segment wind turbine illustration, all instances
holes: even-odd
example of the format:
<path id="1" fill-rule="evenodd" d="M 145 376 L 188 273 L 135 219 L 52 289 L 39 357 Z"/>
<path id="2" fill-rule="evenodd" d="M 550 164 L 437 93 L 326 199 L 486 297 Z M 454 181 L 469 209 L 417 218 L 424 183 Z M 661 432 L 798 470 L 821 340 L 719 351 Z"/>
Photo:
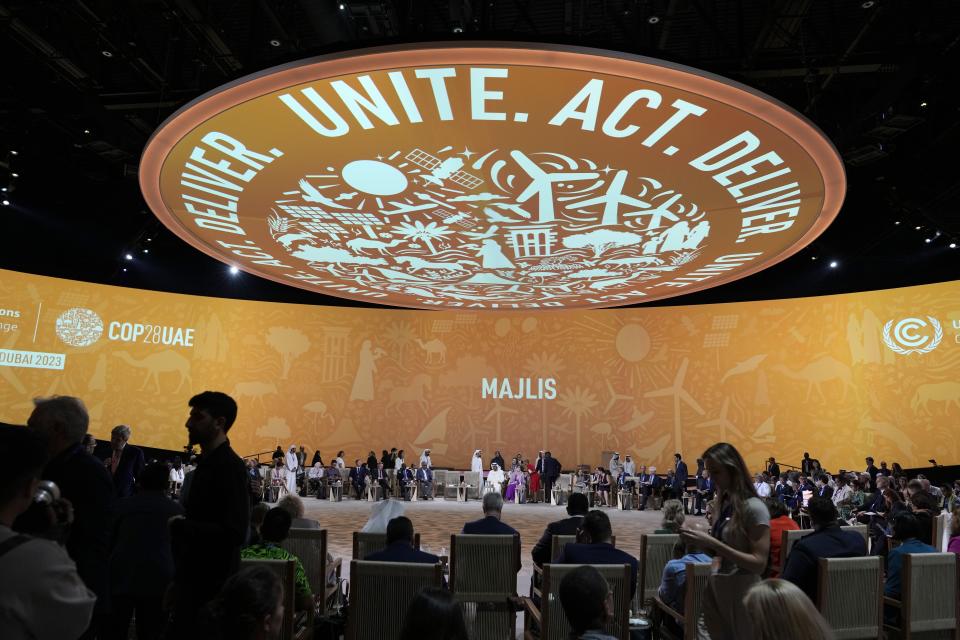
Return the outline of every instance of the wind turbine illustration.
<path id="1" fill-rule="evenodd" d="M 632 395 L 617 394 L 610 381 L 606 379 L 606 385 L 609 392 L 610 396 L 604 411 L 608 413 L 618 400 L 634 400 Z"/>
<path id="2" fill-rule="evenodd" d="M 508 408 L 503 406 L 499 398 L 494 400 L 494 408 L 490 410 L 484 418 L 484 422 L 489 421 L 492 417 L 496 417 L 496 437 L 494 442 L 498 444 L 503 444 L 504 442 L 501 438 L 501 429 L 502 423 L 501 414 L 514 414 L 518 413 L 518 409 Z"/>
<path id="3" fill-rule="evenodd" d="M 682 448 L 681 415 L 680 416 L 681 401 L 702 416 L 705 412 L 692 396 L 682 387 L 684 382 L 690 359 L 684 358 L 675 377 L 671 386 L 644 393 L 644 398 L 672 397 L 674 407 L 675 445 L 678 453 Z"/>
<path id="4" fill-rule="evenodd" d="M 743 439 L 744 435 L 727 417 L 730 402 L 730 398 L 726 397 L 723 402 L 719 417 L 717 418 L 702 422 L 695 425 L 697 428 L 704 427 L 720 427 L 720 441 L 727 442 L 727 430 L 729 429 L 732 434 L 739 438 Z"/>

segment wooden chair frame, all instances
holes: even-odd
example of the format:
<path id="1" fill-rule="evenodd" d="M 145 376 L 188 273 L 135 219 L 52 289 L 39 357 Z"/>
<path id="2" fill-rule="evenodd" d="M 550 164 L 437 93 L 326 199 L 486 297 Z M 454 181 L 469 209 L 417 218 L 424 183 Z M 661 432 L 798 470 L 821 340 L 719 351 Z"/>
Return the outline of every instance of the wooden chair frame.
<path id="1" fill-rule="evenodd" d="M 887 596 L 883 596 L 883 603 L 895 608 L 901 612 L 901 627 L 884 623 L 883 628 L 886 637 L 891 637 L 889 632 L 899 633 L 898 637 L 904 640 L 911 640 L 915 637 L 912 627 L 912 622 L 909 618 L 902 615 L 903 611 L 910 611 L 914 595 L 909 587 L 904 589 L 900 600 Z M 902 576 L 901 585 L 910 585 L 912 581 L 912 554 L 905 554 L 903 558 Z M 955 617 L 956 623 L 953 630 L 953 640 L 960 640 L 960 599 L 955 592 Z M 955 589 L 960 592 L 960 557 L 955 562 Z"/>
<path id="2" fill-rule="evenodd" d="M 379 551 L 387 547 L 386 534 L 369 534 L 366 532 L 360 532 L 354 531 L 352 535 L 352 560 L 365 560 L 365 558 L 358 557 L 360 545 L 360 535 L 382 535 L 384 540 L 384 545 L 378 549 Z M 414 548 L 419 551 L 421 547 L 421 537 L 419 532 L 414 534 Z"/>
<path id="3" fill-rule="evenodd" d="M 653 597 L 653 608 L 652 612 L 653 624 L 653 637 L 664 638 L 664 630 L 662 624 L 662 615 L 668 616 L 683 628 L 683 640 L 695 640 L 697 636 L 697 627 L 696 620 L 701 612 L 696 610 L 696 602 L 697 594 L 691 589 L 685 588 L 690 583 L 685 581 L 684 604 L 684 613 L 680 613 L 662 601 L 659 595 Z M 686 576 L 691 576 L 698 572 L 703 572 L 708 576 L 713 566 L 709 563 L 696 563 L 686 562 L 685 567 Z M 685 625 L 685 619 L 690 616 L 694 617 L 693 624 Z"/>
<path id="4" fill-rule="evenodd" d="M 539 608 L 532 598 L 526 597 L 520 598 L 524 613 L 524 640 L 538 640 L 549 633 L 552 607 L 562 608 L 559 599 L 553 600 L 541 596 Z M 625 610 L 620 611 L 618 617 L 622 621 L 615 637 L 622 638 L 629 638 L 629 611 L 631 598 L 625 596 L 622 600 Z M 551 563 L 543 565 L 543 593 L 551 594 Z M 608 570 L 612 567 L 622 567 L 624 584 L 629 585 L 631 567 L 628 563 L 623 565 L 593 565 L 599 569 Z M 539 632 L 534 633 L 531 622 L 535 622 Z"/>
<path id="5" fill-rule="evenodd" d="M 818 559 L 817 596 L 817 600 L 815 603 L 817 609 L 823 613 L 827 602 L 828 582 L 828 572 L 829 560 L 825 558 Z M 866 635 L 864 638 L 873 638 L 878 637 L 882 632 L 884 626 L 883 621 L 883 568 L 881 564 L 881 560 L 879 556 L 866 556 L 872 559 L 875 559 L 878 566 L 877 587 L 878 591 L 877 614 L 877 634 Z M 846 639 L 854 637 L 849 634 L 842 634 L 838 633 L 837 637 Z"/>

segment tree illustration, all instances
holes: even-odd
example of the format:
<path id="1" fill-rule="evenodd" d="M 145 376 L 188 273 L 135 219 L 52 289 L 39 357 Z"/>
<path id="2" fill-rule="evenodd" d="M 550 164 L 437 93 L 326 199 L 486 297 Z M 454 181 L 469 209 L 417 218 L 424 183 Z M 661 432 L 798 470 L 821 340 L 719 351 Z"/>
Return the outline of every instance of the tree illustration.
<path id="1" fill-rule="evenodd" d="M 298 329 L 287 327 L 272 327 L 268 330 L 266 339 L 267 343 L 280 354 L 282 365 L 282 379 L 286 379 L 294 360 L 309 350 L 310 346 L 309 338 Z"/>
<path id="2" fill-rule="evenodd" d="M 275 440 L 279 445 L 282 440 L 289 439 L 291 435 L 291 430 L 285 419 L 281 417 L 272 416 L 267 419 L 267 423 L 257 428 L 256 432 L 258 436 L 265 438 L 270 438 Z"/>
<path id="3" fill-rule="evenodd" d="M 524 370 L 536 377 L 543 378 L 555 378 L 565 367 L 562 361 L 554 354 L 543 353 L 535 354 L 527 360 L 524 366 Z M 542 448 L 546 450 L 548 446 L 547 439 L 548 434 L 547 415 L 547 399 L 541 399 L 542 415 Z"/>
<path id="4" fill-rule="evenodd" d="M 415 335 L 412 325 L 408 322 L 394 321 L 386 328 L 384 335 L 386 342 L 396 348 L 398 352 L 397 362 L 402 368 L 406 347 L 413 342 Z"/>
<path id="5" fill-rule="evenodd" d="M 596 396 L 586 388 L 578 386 L 571 392 L 561 393 L 558 403 L 564 410 L 563 415 L 568 417 L 574 415 L 576 422 L 576 446 L 577 464 L 581 462 L 580 458 L 581 454 L 581 427 L 582 419 L 592 413 L 593 407 L 597 406 L 598 402 Z"/>
<path id="6" fill-rule="evenodd" d="M 438 240 L 443 240 L 444 236 L 454 233 L 449 227 L 439 225 L 435 222 L 430 222 L 425 225 L 421 221 L 416 221 L 412 223 L 401 223 L 391 230 L 395 233 L 399 233 L 409 240 L 423 242 L 432 254 L 436 254 L 437 252 L 432 243 Z"/>
<path id="7" fill-rule="evenodd" d="M 597 229 L 586 233 L 567 236 L 562 241 L 563 246 L 570 248 L 591 248 L 594 252 L 594 258 L 599 258 L 606 251 L 612 248 L 639 245 L 643 239 L 641 235 L 632 232 L 616 231 L 605 229 Z"/>

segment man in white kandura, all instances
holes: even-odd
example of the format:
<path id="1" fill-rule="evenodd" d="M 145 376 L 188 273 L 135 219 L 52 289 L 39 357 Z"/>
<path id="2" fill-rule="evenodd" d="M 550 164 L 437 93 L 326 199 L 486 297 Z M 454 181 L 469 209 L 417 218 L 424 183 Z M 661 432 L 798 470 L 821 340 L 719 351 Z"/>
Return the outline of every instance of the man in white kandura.
<path id="1" fill-rule="evenodd" d="M 497 463 L 492 463 L 490 472 L 487 477 L 487 486 L 489 490 L 497 493 L 501 493 L 505 482 L 505 475 L 503 471 Z"/>
<path id="2" fill-rule="evenodd" d="M 427 467 L 428 468 L 432 468 L 432 463 L 430 455 L 431 452 L 430 449 L 425 449 L 420 457 L 420 466 L 422 467 L 425 462 Z"/>
<path id="3" fill-rule="evenodd" d="M 471 472 L 478 472 L 482 473 L 483 469 L 482 450 L 477 448 L 474 453 L 472 458 L 471 465 Z"/>
<path id="4" fill-rule="evenodd" d="M 289 493 L 296 494 L 296 486 L 297 472 L 299 467 L 296 449 L 295 445 L 290 445 L 289 449 L 285 456 L 286 478 L 286 488 Z"/>

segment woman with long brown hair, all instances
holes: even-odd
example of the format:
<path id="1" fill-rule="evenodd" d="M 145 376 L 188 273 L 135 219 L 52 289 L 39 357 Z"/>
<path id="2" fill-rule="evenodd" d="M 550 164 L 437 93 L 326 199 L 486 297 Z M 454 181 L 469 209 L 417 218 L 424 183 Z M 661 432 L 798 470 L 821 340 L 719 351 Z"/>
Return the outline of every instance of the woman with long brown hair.
<path id="1" fill-rule="evenodd" d="M 747 591 L 759 581 L 767 566 L 770 542 L 769 529 L 769 513 L 763 502 L 757 497 L 747 466 L 736 448 L 727 443 L 717 443 L 706 450 L 702 456 L 716 488 L 716 514 L 710 533 L 685 528 L 681 530 L 681 540 L 703 549 L 714 558 L 714 571 L 704 597 L 704 613 L 703 622 L 712 640 L 736 640 L 752 637 L 751 619 L 742 604 Z"/>

